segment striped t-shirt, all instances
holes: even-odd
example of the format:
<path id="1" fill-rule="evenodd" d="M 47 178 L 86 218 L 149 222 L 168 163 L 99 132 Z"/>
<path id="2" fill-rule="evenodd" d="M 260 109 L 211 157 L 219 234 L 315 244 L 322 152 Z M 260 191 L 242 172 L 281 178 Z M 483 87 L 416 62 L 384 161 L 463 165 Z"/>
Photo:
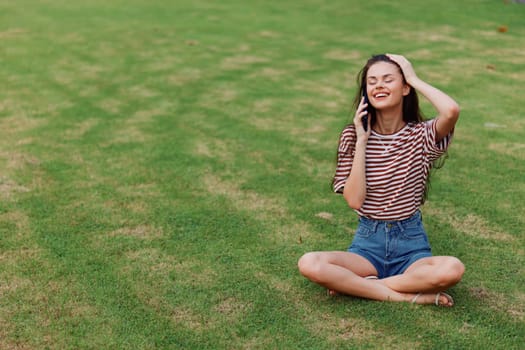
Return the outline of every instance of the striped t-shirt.
<path id="1" fill-rule="evenodd" d="M 436 118 L 422 123 L 410 123 L 395 134 L 387 135 L 382 135 L 372 131 L 368 139 L 366 150 L 366 181 L 367 191 L 364 203 L 356 212 L 361 216 L 379 220 L 402 220 L 408 218 L 418 210 L 422 202 L 427 178 L 433 161 L 440 157 L 447 149 L 452 138 L 453 131 L 440 141 L 436 142 Z M 350 124 L 341 133 L 338 149 L 337 166 L 333 182 L 333 188 L 335 192 L 342 193 L 347 178 L 351 171 L 355 150 L 356 134 L 354 125 Z"/>

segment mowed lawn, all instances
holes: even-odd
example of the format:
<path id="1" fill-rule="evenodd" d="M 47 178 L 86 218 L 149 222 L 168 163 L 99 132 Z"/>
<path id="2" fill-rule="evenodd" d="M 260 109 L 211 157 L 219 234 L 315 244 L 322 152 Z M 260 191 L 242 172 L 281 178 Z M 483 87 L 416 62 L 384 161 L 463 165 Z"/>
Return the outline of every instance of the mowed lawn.
<path id="1" fill-rule="evenodd" d="M 329 1 L 75 0 L 0 0 L 0 303 L 0 349 L 523 349 L 525 334 L 524 236 L 525 216 L 525 118 L 522 99 L 525 76 L 525 5 L 508 1 Z M 435 255 L 457 255 L 468 268 L 462 282 L 450 290 L 457 304 L 451 309 L 396 303 L 373 302 L 350 297 L 328 297 L 323 289 L 300 276 L 295 265 L 305 251 L 347 249 L 358 218 L 330 188 L 339 133 L 351 119 L 356 74 L 372 54 L 385 52 L 406 54 L 420 77 L 452 95 L 463 109 L 445 167 L 432 174 L 432 188 L 422 213 Z M 432 106 L 422 102 L 427 117 L 433 117 Z"/>

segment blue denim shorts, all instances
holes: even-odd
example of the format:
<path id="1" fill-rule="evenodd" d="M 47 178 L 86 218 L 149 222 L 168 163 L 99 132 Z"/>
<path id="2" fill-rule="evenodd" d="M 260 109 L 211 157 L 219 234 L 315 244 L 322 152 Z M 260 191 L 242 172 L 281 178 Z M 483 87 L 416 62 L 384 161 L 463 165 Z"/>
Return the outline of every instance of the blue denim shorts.
<path id="1" fill-rule="evenodd" d="M 358 226 L 352 243 L 348 251 L 362 256 L 372 263 L 377 270 L 379 279 L 403 273 L 412 263 L 419 259 L 432 256 L 430 247 L 426 233 L 424 229 L 420 211 L 418 211 L 409 218 L 399 221 L 390 221 L 376 220 L 360 217 Z"/>

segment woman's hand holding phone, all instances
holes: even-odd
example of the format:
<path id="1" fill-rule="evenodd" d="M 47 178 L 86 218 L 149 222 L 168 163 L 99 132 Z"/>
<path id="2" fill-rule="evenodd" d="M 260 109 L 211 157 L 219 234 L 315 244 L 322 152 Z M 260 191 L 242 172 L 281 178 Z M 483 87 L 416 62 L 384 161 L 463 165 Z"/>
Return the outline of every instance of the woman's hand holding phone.
<path id="1" fill-rule="evenodd" d="M 368 104 L 368 100 L 365 94 L 361 100 L 356 111 L 354 119 L 354 124 L 356 127 L 356 132 L 358 139 L 360 135 L 365 135 L 367 138 L 370 133 L 370 119 L 368 116 L 368 109 L 367 111 Z"/>

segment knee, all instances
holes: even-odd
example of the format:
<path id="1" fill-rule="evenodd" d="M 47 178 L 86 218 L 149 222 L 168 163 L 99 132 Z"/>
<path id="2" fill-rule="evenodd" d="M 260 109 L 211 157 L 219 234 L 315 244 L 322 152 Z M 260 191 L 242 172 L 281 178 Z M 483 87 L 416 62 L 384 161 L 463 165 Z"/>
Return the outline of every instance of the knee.
<path id="1" fill-rule="evenodd" d="M 299 259 L 298 264 L 298 268 L 301 274 L 307 278 L 311 280 L 317 280 L 320 273 L 321 263 L 320 254 L 316 252 L 310 252 L 305 254 Z"/>
<path id="2" fill-rule="evenodd" d="M 465 267 L 463 263 L 458 259 L 454 257 L 449 257 L 445 263 L 441 267 L 437 275 L 437 279 L 436 284 L 441 287 L 449 287 L 454 285 L 460 282 L 465 271 Z"/>
<path id="3" fill-rule="evenodd" d="M 451 257 L 449 263 L 449 268 L 448 266 L 449 273 L 449 277 L 452 282 L 456 283 L 460 282 L 465 271 L 465 267 L 463 263 L 458 259 L 454 257 Z"/>

